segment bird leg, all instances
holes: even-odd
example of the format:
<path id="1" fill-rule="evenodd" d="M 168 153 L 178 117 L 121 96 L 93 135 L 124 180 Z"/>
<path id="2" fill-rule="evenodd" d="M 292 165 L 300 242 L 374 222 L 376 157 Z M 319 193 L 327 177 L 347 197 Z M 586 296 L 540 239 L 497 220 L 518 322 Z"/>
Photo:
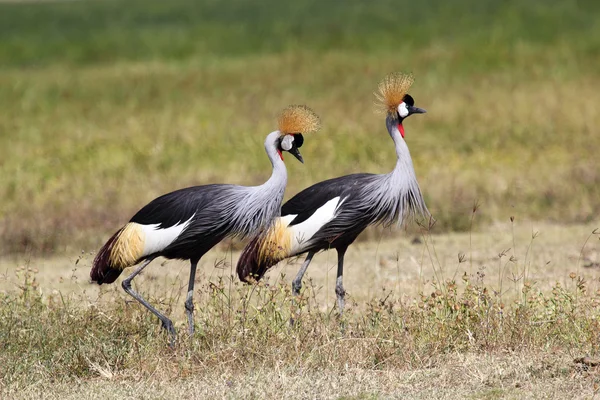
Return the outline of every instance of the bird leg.
<path id="1" fill-rule="evenodd" d="M 128 277 L 122 281 L 122 286 L 125 292 L 126 292 L 134 298 L 149 310 L 160 319 L 162 323 L 162 327 L 167 330 L 171 337 L 170 346 L 173 348 L 176 336 L 176 332 L 174 328 L 171 320 L 161 313 L 144 299 L 135 291 L 131 288 L 131 282 L 135 276 L 137 276 L 149 263 L 155 259 L 151 258 L 146 260 Z"/>
<path id="2" fill-rule="evenodd" d="M 338 258 L 338 264 L 336 284 L 335 290 L 337 297 L 338 307 L 340 315 L 342 316 L 345 302 L 344 299 L 346 293 L 342 283 L 343 277 L 343 265 L 344 257 L 347 247 L 342 248 L 337 248 Z"/>
<path id="3" fill-rule="evenodd" d="M 302 284 L 303 275 L 304 275 L 315 253 L 311 251 L 312 252 L 309 252 L 298 273 L 292 283 L 293 294 L 295 295 L 299 295 Z"/>
<path id="4" fill-rule="evenodd" d="M 189 331 L 190 337 L 194 332 L 194 318 L 193 313 L 194 309 L 193 298 L 193 293 L 195 281 L 195 277 L 197 266 L 199 260 L 190 260 L 191 264 L 191 268 L 188 287 L 188 291 L 185 303 L 186 314 L 187 314 L 189 327 Z"/>
<path id="5" fill-rule="evenodd" d="M 304 275 L 315 253 L 311 251 L 308 254 L 299 271 L 292 283 L 292 292 L 295 297 L 299 295 L 302 284 L 303 275 Z M 300 310 L 295 299 L 292 299 L 293 305 L 296 309 L 295 313 L 298 315 L 300 314 Z M 293 312 L 289 322 L 293 327 L 295 322 Z"/>

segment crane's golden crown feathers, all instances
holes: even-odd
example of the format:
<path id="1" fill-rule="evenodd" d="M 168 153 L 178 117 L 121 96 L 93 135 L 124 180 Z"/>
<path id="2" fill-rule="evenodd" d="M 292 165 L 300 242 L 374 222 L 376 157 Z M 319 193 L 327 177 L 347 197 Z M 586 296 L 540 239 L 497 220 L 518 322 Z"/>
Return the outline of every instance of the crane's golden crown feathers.
<path id="1" fill-rule="evenodd" d="M 297 133 L 311 133 L 317 131 L 320 127 L 320 119 L 309 107 L 302 105 L 293 105 L 284 109 L 280 115 L 278 123 L 279 125 L 279 130 L 282 135 Z"/>
<path id="2" fill-rule="evenodd" d="M 413 76 L 411 74 L 393 73 L 387 76 L 379 83 L 378 90 L 375 94 L 378 102 L 378 108 L 389 114 L 396 112 L 398 105 L 402 103 L 404 96 L 406 95 L 414 80 Z"/>

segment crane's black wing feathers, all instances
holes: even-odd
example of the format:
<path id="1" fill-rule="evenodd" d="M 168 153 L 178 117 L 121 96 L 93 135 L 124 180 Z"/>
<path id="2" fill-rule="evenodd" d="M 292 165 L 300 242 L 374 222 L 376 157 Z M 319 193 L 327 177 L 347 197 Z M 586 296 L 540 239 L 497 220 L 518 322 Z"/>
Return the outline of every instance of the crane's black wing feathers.
<path id="1" fill-rule="evenodd" d="M 213 197 L 221 190 L 225 189 L 228 185 L 213 184 L 211 185 L 195 186 L 177 190 L 161 196 L 153 200 L 141 209 L 131 218 L 130 222 L 147 225 L 158 224 L 160 229 L 168 228 L 188 220 L 195 214 L 208 205 Z"/>
<path id="2" fill-rule="evenodd" d="M 132 217 L 130 222 L 148 225 L 158 224 L 158 229 L 165 229 L 192 219 L 186 229 L 170 244 L 158 253 L 167 258 L 192 259 L 198 259 L 228 234 L 228 220 L 221 213 L 225 198 L 230 197 L 234 185 L 220 184 L 211 184 L 186 188 L 168 193 L 153 200 Z"/>
<path id="3" fill-rule="evenodd" d="M 360 173 L 334 178 L 320 182 L 309 187 L 298 193 L 284 204 L 281 211 L 282 216 L 296 214 L 297 216 L 290 224 L 290 226 L 302 223 L 308 219 L 313 213 L 327 202 L 332 199 L 339 196 L 343 199 L 353 196 L 357 192 L 356 187 L 361 186 L 372 179 L 376 175 L 367 173 Z"/>

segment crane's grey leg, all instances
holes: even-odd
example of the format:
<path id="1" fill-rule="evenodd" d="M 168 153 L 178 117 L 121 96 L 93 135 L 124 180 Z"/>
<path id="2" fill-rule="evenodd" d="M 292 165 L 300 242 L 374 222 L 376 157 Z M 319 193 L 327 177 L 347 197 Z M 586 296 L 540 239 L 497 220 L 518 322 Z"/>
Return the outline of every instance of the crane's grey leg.
<path id="1" fill-rule="evenodd" d="M 189 328 L 189 334 L 193 336 L 194 330 L 194 318 L 193 313 L 194 309 L 193 298 L 193 293 L 195 281 L 195 277 L 197 266 L 199 260 L 190 260 L 191 268 L 188 287 L 188 291 L 185 303 L 186 315 L 187 313 Z"/>
<path id="2" fill-rule="evenodd" d="M 346 293 L 342 283 L 343 277 L 343 265 L 344 257 L 347 247 L 337 248 L 338 258 L 338 266 L 337 273 L 336 286 L 335 290 L 337 297 L 338 307 L 340 315 L 343 313 L 344 305 L 345 304 L 344 299 Z"/>
<path id="3" fill-rule="evenodd" d="M 131 282 L 135 276 L 136 276 L 155 258 L 151 258 L 146 260 L 128 277 L 122 281 L 122 286 L 125 291 L 143 305 L 161 320 L 163 328 L 167 330 L 171 337 L 170 345 L 173 346 L 176 338 L 176 333 L 171 320 L 161 313 L 144 299 L 135 291 L 131 287 Z"/>
<path id="4" fill-rule="evenodd" d="M 308 254 L 299 271 L 292 283 L 293 293 L 295 295 L 299 295 L 302 284 L 303 275 L 304 275 L 315 253 L 311 251 Z"/>
<path id="5" fill-rule="evenodd" d="M 315 253 L 314 251 L 309 251 L 306 258 L 292 283 L 292 291 L 294 296 L 298 296 L 300 294 L 300 290 L 302 286 L 302 280 L 305 273 Z M 295 322 L 293 315 L 290 318 L 290 325 L 293 326 Z M 293 303 L 296 308 L 297 306 L 296 301 L 294 298 Z M 296 314 L 299 315 L 300 313 L 299 307 L 296 311 Z"/>

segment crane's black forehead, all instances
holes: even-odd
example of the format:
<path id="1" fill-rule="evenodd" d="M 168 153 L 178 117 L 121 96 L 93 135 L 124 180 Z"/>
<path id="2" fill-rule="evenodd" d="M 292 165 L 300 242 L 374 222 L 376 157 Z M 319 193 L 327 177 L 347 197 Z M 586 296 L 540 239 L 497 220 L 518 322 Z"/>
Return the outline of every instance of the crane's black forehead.
<path id="1" fill-rule="evenodd" d="M 408 94 L 406 94 L 403 98 L 403 100 L 407 105 L 414 106 L 414 100 L 412 96 Z"/>
<path id="2" fill-rule="evenodd" d="M 303 135 L 300 133 L 298 133 L 293 135 L 294 137 L 294 142 L 297 148 L 301 147 L 304 141 Z"/>

